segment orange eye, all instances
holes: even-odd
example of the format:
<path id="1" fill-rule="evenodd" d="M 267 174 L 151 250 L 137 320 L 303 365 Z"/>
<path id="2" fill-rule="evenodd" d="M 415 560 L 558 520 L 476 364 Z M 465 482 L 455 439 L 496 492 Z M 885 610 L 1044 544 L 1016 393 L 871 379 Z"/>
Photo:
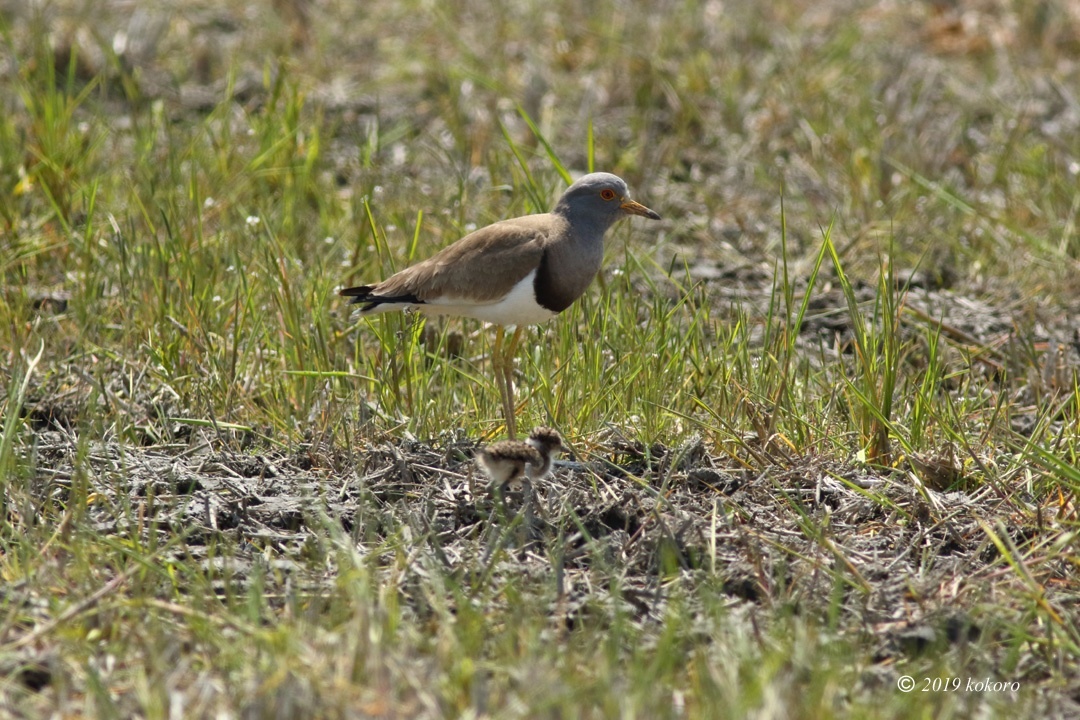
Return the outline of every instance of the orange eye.
<path id="1" fill-rule="evenodd" d="M 608 201 L 615 200 L 616 194 L 613 190 L 609 189 L 604 189 L 600 192 L 600 196 L 603 200 Z"/>

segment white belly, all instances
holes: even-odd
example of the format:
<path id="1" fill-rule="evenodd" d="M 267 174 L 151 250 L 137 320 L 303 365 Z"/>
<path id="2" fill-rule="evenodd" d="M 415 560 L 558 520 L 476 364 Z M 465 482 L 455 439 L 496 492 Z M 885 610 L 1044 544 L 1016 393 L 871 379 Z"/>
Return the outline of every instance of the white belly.
<path id="1" fill-rule="evenodd" d="M 473 318 L 500 325 L 525 325 L 541 323 L 553 317 L 555 313 L 539 305 L 535 299 L 534 282 L 536 271 L 534 270 L 515 285 L 508 294 L 500 300 L 481 304 L 467 298 L 448 297 L 430 300 L 424 304 L 413 306 L 417 311 L 430 315 L 452 315 Z"/>

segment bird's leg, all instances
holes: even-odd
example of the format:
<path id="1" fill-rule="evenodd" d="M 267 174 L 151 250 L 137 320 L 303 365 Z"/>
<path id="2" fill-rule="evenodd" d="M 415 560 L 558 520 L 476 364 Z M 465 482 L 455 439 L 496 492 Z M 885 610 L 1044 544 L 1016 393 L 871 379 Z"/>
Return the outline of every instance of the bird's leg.
<path id="1" fill-rule="evenodd" d="M 517 326 L 509 341 L 509 346 L 503 348 L 503 356 L 504 410 L 506 417 L 507 430 L 509 439 L 516 439 L 516 404 L 514 400 L 514 387 L 513 383 L 514 365 L 514 360 L 523 330 L 523 326 Z"/>
<path id="2" fill-rule="evenodd" d="M 527 480 L 526 485 L 526 501 L 531 509 L 535 510 L 537 515 L 544 520 L 547 521 L 547 514 L 540 503 L 538 495 L 535 488 L 530 481 Z"/>
<path id="3" fill-rule="evenodd" d="M 496 383 L 501 397 L 503 413 L 509 439 L 516 439 L 516 426 L 513 409 L 512 392 L 512 386 L 508 389 L 506 380 L 507 376 L 505 365 L 504 340 L 505 334 L 503 326 L 499 325 L 496 329 L 496 333 L 492 353 L 492 361 Z"/>
<path id="4" fill-rule="evenodd" d="M 524 492 L 524 506 L 525 510 L 524 519 L 526 538 L 528 545 L 537 547 L 541 545 L 543 538 L 541 526 L 537 518 L 537 514 L 546 521 L 546 517 L 538 500 L 535 487 L 526 477 Z"/>

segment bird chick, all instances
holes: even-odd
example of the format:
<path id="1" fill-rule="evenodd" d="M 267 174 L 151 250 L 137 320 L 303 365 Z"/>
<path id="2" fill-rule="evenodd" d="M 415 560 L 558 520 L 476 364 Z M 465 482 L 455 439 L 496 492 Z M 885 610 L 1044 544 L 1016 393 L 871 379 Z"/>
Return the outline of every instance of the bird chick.
<path id="1" fill-rule="evenodd" d="M 489 445 L 481 450 L 478 455 L 478 464 L 495 486 L 500 488 L 509 485 L 515 490 L 526 479 L 531 482 L 538 482 L 550 475 L 555 454 L 565 449 L 561 435 L 552 428 L 542 426 L 533 429 L 526 442 L 511 440 L 500 441 Z"/>
<path id="2" fill-rule="evenodd" d="M 506 440 L 490 444 L 479 451 L 478 464 L 497 489 L 509 485 L 519 485 L 525 476 L 527 465 L 540 466 L 543 462 L 538 450 L 527 443 L 513 440 Z"/>

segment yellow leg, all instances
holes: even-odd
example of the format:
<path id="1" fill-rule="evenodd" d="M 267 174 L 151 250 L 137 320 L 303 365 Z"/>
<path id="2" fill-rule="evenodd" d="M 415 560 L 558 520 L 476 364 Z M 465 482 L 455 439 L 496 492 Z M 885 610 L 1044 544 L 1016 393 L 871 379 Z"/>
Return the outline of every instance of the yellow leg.
<path id="1" fill-rule="evenodd" d="M 522 335 L 523 327 L 517 326 L 511 338 L 508 347 L 503 347 L 503 362 L 506 404 L 508 413 L 507 420 L 508 437 L 516 440 L 516 406 L 513 380 L 514 370 L 514 361 L 519 343 Z"/>
<path id="2" fill-rule="evenodd" d="M 512 361 L 515 355 L 523 333 L 523 326 L 517 326 L 511 338 L 510 345 L 507 355 L 511 362 L 510 364 L 512 370 Z"/>
<path id="3" fill-rule="evenodd" d="M 496 326 L 496 333 L 492 353 L 492 362 L 496 383 L 501 397 L 503 415 L 509 439 L 516 439 L 516 426 L 514 419 L 512 400 L 512 396 L 507 390 L 506 384 L 505 357 L 503 350 L 505 334 L 503 326 Z"/>
<path id="4" fill-rule="evenodd" d="M 514 358 L 523 328 L 518 327 L 512 335 L 508 347 L 505 343 L 505 334 L 502 326 L 497 326 L 493 351 L 493 363 L 496 379 L 502 400 L 504 419 L 509 439 L 516 439 L 516 421 L 513 380 Z"/>

